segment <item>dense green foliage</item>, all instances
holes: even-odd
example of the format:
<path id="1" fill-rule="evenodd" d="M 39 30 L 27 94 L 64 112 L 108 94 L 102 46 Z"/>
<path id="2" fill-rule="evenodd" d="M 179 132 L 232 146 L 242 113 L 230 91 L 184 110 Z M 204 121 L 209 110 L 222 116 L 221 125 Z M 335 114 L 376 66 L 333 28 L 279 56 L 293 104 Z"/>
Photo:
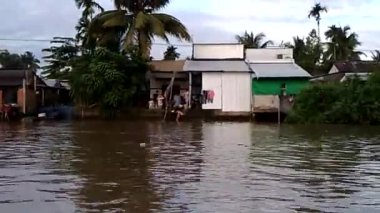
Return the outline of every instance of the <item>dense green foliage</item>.
<path id="1" fill-rule="evenodd" d="M 145 81 L 145 75 L 147 68 L 147 64 L 138 55 L 133 52 L 127 55 L 123 55 L 118 53 L 112 52 L 104 48 L 98 48 L 93 55 L 88 54 L 80 56 L 73 61 L 73 68 L 70 74 L 70 83 L 73 96 L 76 102 L 83 106 L 95 105 L 99 107 L 104 116 L 110 117 L 115 116 L 120 109 L 130 103 L 135 94 L 137 94 L 139 90 L 141 90 Z"/>
<path id="2" fill-rule="evenodd" d="M 343 83 L 339 84 L 335 83 L 323 84 L 318 84 L 311 86 L 304 90 L 297 96 L 293 110 L 288 116 L 287 121 L 291 123 L 323 123 L 346 124 L 380 124 L 380 72 L 376 72 L 371 75 L 368 81 L 362 81 L 357 78 L 350 79 Z"/>
<path id="3" fill-rule="evenodd" d="M 43 57 L 47 65 L 41 68 L 43 69 L 42 75 L 48 78 L 55 79 L 67 80 L 69 77 L 69 73 L 71 69 L 71 64 L 72 60 L 78 56 L 80 48 L 75 44 L 75 39 L 71 38 L 66 38 L 56 37 L 50 42 L 54 45 L 49 48 L 44 49 L 41 51 L 46 52 L 47 56 Z"/>
<path id="4" fill-rule="evenodd" d="M 22 54 L 19 54 L 11 53 L 7 50 L 1 50 L 0 53 L 0 60 L 1 68 L 4 69 L 30 69 L 34 71 L 35 71 L 39 68 L 39 64 L 40 62 L 32 53 L 28 51 Z"/>
<path id="5" fill-rule="evenodd" d="M 321 45 L 319 45 L 319 40 L 315 30 L 313 29 L 305 39 L 297 37 L 294 37 L 292 43 L 286 43 L 285 46 L 288 47 L 293 48 L 293 56 L 295 60 L 295 62 L 303 68 L 311 73 L 318 71 L 324 68 L 329 70 L 331 65 L 326 66 L 328 67 L 323 67 L 323 65 L 319 63 L 321 59 L 321 56 L 323 52 Z"/>
<path id="6" fill-rule="evenodd" d="M 170 0 L 161 0 L 149 1 L 131 0 L 127 1 L 121 0 L 114 0 L 116 10 L 111 10 L 100 13 L 92 20 L 88 29 L 89 37 L 88 42 L 99 46 L 103 46 L 115 38 L 122 43 L 124 51 L 132 46 L 138 45 L 141 55 L 148 59 L 150 55 L 150 49 L 155 36 L 169 42 L 169 36 L 190 41 L 191 37 L 186 28 L 178 19 L 170 15 L 163 13 L 159 13 L 159 10 L 163 8 L 169 4 Z"/>
<path id="7" fill-rule="evenodd" d="M 342 27 L 338 27 L 332 24 L 325 33 L 326 38 L 328 39 L 326 52 L 324 54 L 325 59 L 328 61 L 354 60 L 360 60 L 359 56 L 363 53 L 354 50 L 362 43 L 358 41 L 358 34 L 350 32 L 351 28 L 348 26 Z"/>

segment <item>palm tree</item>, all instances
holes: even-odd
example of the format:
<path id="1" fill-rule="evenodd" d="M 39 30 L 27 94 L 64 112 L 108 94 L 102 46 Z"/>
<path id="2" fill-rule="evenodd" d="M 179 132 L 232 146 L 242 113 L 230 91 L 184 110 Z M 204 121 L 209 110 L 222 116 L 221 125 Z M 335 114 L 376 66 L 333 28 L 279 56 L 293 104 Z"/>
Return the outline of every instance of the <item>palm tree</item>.
<path id="1" fill-rule="evenodd" d="M 376 50 L 372 52 L 372 60 L 375 61 L 380 62 L 380 50 Z"/>
<path id="2" fill-rule="evenodd" d="M 174 47 L 172 44 L 171 47 L 170 45 L 164 53 L 164 60 L 175 60 L 179 58 L 180 57 L 180 53 L 177 52 L 177 47 Z"/>
<path id="3" fill-rule="evenodd" d="M 170 15 L 163 13 L 158 13 L 158 11 L 169 4 L 170 0 L 140 1 L 142 0 L 114 0 L 116 10 L 107 11 L 102 13 L 95 17 L 90 27 L 92 40 L 102 40 L 106 35 L 109 30 L 115 30 L 115 34 L 119 36 L 122 34 L 122 43 L 125 50 L 132 46 L 137 45 L 142 56 L 149 59 L 151 45 L 154 37 L 159 37 L 169 43 L 168 35 L 182 40 L 191 41 L 191 37 L 186 27 L 176 18 Z"/>
<path id="4" fill-rule="evenodd" d="M 341 27 L 337 27 L 334 25 L 330 26 L 328 31 L 325 32 L 325 35 L 328 40 L 327 44 L 326 59 L 331 61 L 344 60 L 358 60 L 363 53 L 359 51 L 355 51 L 355 48 L 362 44 L 358 40 L 358 36 L 355 32 L 350 33 L 351 28 L 349 26 Z"/>
<path id="5" fill-rule="evenodd" d="M 82 16 L 84 17 L 91 18 L 95 14 L 96 10 L 103 12 L 104 10 L 104 8 L 99 4 L 93 0 L 75 0 L 76 6 L 77 4 L 78 9 L 82 9 L 83 8 Z"/>
<path id="6" fill-rule="evenodd" d="M 28 51 L 26 52 L 19 57 L 21 57 L 21 61 L 24 63 L 26 68 L 29 69 L 33 70 L 35 72 L 41 67 L 39 66 L 40 60 L 36 58 L 34 54 L 31 52 Z"/>
<path id="7" fill-rule="evenodd" d="M 48 78 L 53 79 L 58 79 L 67 80 L 71 69 L 71 63 L 77 58 L 79 50 L 78 46 L 76 44 L 76 40 L 72 38 L 58 37 L 54 37 L 52 41 L 51 40 L 52 46 L 41 51 L 47 54 L 43 58 L 47 65 L 43 67 L 42 75 Z"/>
<path id="8" fill-rule="evenodd" d="M 88 33 L 88 29 L 91 21 L 96 11 L 104 12 L 104 8 L 93 0 L 75 0 L 76 6 L 77 4 L 78 9 L 83 9 L 82 16 L 79 20 L 79 21 L 76 27 L 77 33 L 76 37 L 77 41 L 80 41 L 82 46 L 85 46 L 88 42 L 87 43 Z"/>
<path id="9" fill-rule="evenodd" d="M 291 43 L 287 43 L 286 42 L 285 47 L 294 49 L 293 50 L 293 56 L 296 62 L 298 63 L 302 58 L 306 52 L 306 45 L 304 39 L 297 36 L 298 37 L 293 37 L 293 42 Z"/>
<path id="10" fill-rule="evenodd" d="M 269 40 L 268 41 L 264 41 L 266 36 L 264 33 L 260 33 L 256 35 L 253 34 L 253 32 L 249 33 L 246 30 L 245 33 L 242 35 L 236 35 L 235 37 L 238 42 L 245 45 L 243 46 L 246 48 L 265 48 L 270 45 L 273 45 L 273 41 Z"/>
<path id="11" fill-rule="evenodd" d="M 11 53 L 7 50 L 0 50 L 0 61 L 1 69 L 24 69 L 28 68 L 26 66 L 21 59 L 20 55 L 18 54 Z"/>
<path id="12" fill-rule="evenodd" d="M 317 23 L 318 31 L 318 36 L 319 40 L 321 39 L 320 34 L 320 29 L 321 13 L 323 12 L 327 13 L 328 11 L 326 6 L 322 6 L 321 3 L 316 3 L 312 8 L 309 13 L 308 18 L 314 17 Z"/>

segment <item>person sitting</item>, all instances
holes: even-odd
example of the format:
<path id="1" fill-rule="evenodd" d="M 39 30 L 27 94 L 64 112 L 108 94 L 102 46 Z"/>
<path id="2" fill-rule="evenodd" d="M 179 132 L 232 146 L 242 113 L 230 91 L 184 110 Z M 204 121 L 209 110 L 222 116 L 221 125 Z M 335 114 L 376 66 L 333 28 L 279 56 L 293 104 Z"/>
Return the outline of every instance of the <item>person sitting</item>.
<path id="1" fill-rule="evenodd" d="M 173 108 L 174 107 L 175 108 L 180 106 L 181 104 L 181 96 L 179 94 L 175 94 L 173 98 L 174 104 Z"/>

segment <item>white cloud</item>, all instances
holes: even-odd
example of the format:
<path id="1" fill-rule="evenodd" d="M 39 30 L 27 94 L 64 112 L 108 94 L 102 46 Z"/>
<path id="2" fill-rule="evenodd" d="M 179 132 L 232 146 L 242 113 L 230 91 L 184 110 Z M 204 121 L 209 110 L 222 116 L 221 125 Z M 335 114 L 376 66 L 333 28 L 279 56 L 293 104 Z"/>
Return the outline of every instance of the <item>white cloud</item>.
<path id="1" fill-rule="evenodd" d="M 195 42 L 233 42 L 235 34 L 241 33 L 247 30 L 255 33 L 264 32 L 268 38 L 277 42 L 288 41 L 294 36 L 306 36 L 311 29 L 316 27 L 315 20 L 307 18 L 308 13 L 315 0 L 237 0 L 233 1 L 227 0 L 175 0 L 163 11 L 173 15 L 181 20 L 188 28 L 193 36 Z M 0 38 L 50 38 L 54 36 L 73 36 L 75 32 L 74 27 L 79 16 L 79 12 L 74 5 L 74 0 L 4 0 L 0 9 L 0 19 L 4 20 L 0 29 Z M 359 34 L 362 45 L 361 49 L 380 49 L 380 44 L 377 38 L 380 33 L 380 29 L 376 28 L 380 19 L 378 11 L 380 7 L 380 1 L 376 0 L 321 0 L 322 4 L 327 5 L 329 9 L 328 13 L 322 16 L 321 29 L 322 33 L 332 24 L 343 26 L 350 25 L 353 31 Z M 8 48 L 19 52 L 32 48 L 36 55 L 41 55 L 39 50 L 50 45 L 45 43 L 20 43 L 0 41 L 0 48 Z M 155 58 L 161 58 L 166 46 L 159 45 L 153 47 L 152 53 Z M 107 9 L 113 8 L 112 0 L 98 0 L 99 3 Z M 191 54 L 191 47 L 178 47 L 184 58 Z M 174 44 L 179 42 L 173 39 Z"/>

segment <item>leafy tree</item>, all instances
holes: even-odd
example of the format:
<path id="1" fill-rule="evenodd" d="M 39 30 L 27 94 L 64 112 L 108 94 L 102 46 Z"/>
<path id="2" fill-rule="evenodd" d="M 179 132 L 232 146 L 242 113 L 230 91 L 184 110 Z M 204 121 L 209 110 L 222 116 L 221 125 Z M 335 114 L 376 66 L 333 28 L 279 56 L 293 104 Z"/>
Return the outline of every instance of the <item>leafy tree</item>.
<path id="1" fill-rule="evenodd" d="M 380 62 L 380 50 L 376 50 L 372 52 L 372 60 L 375 61 Z"/>
<path id="2" fill-rule="evenodd" d="M 90 37 L 98 43 L 109 41 L 109 37 L 122 38 L 123 49 L 125 50 L 137 44 L 142 56 L 149 58 L 152 42 L 155 36 L 169 42 L 168 36 L 172 36 L 182 40 L 190 41 L 191 37 L 186 28 L 178 19 L 170 15 L 163 13 L 158 13 L 158 11 L 168 5 L 170 1 L 168 0 L 142 1 L 138 0 L 114 0 L 116 10 L 106 11 L 96 16 L 90 26 Z"/>
<path id="3" fill-rule="evenodd" d="M 313 85 L 301 92 L 297 97 L 293 108 L 287 119 L 288 122 L 305 123 L 323 123 L 346 124 L 380 124 L 380 70 L 374 70 L 374 71 L 367 81 L 361 81 L 358 77 L 350 78 L 343 83 L 330 83 Z"/>
<path id="4" fill-rule="evenodd" d="M 334 25 L 330 26 L 328 31 L 325 32 L 325 35 L 328 41 L 327 44 L 327 49 L 325 53 L 325 60 L 329 61 L 350 60 L 360 60 L 360 55 L 364 53 L 354 50 L 361 44 L 358 40 L 358 36 L 355 32 L 350 32 L 351 28 L 349 26 L 341 27 L 337 27 Z"/>
<path id="5" fill-rule="evenodd" d="M 92 0 L 75 0 L 75 2 L 77 6 L 79 9 L 83 9 L 82 16 L 82 17 L 91 18 L 95 14 L 97 10 L 103 12 L 104 10 L 104 8 L 99 4 L 96 1 Z"/>
<path id="6" fill-rule="evenodd" d="M 0 60 L 1 68 L 6 69 L 24 69 L 25 67 L 25 65 L 21 59 L 20 55 L 11 53 L 7 50 L 4 50 L 0 51 Z"/>
<path id="7" fill-rule="evenodd" d="M 308 18 L 312 18 L 311 17 L 315 18 L 315 19 L 317 23 L 318 34 L 319 42 L 321 37 L 320 34 L 320 29 L 321 13 L 323 12 L 327 13 L 327 11 L 328 11 L 326 6 L 321 5 L 321 3 L 316 3 L 312 8 L 309 13 Z"/>
<path id="8" fill-rule="evenodd" d="M 37 71 L 40 62 L 32 53 L 28 51 L 22 54 L 13 54 L 11 53 L 7 50 L 2 50 L 4 51 L 0 51 L 0 63 L 3 69 L 30 69 L 34 71 Z"/>
<path id="9" fill-rule="evenodd" d="M 310 73 L 313 74 L 320 69 L 319 62 L 320 58 L 322 54 L 322 49 L 320 45 L 319 44 L 319 40 L 316 34 L 316 31 L 313 29 L 306 38 L 306 39 L 298 37 L 298 36 L 293 38 L 293 42 L 291 43 L 285 44 L 286 47 L 293 48 L 293 56 L 295 60 L 295 62 Z"/>
<path id="10" fill-rule="evenodd" d="M 41 67 L 39 66 L 40 60 L 36 58 L 34 54 L 31 52 L 28 51 L 26 52 L 20 56 L 21 60 L 25 65 L 27 68 L 33 70 L 35 72 Z"/>
<path id="11" fill-rule="evenodd" d="M 82 9 L 82 15 L 78 22 L 77 26 L 75 27 L 77 31 L 76 40 L 80 43 L 82 47 L 86 47 L 89 45 L 88 42 L 88 36 L 89 38 L 88 31 L 90 23 L 97 11 L 102 12 L 104 12 L 104 8 L 93 0 L 75 0 L 76 6 L 77 4 L 78 9 Z"/>
<path id="12" fill-rule="evenodd" d="M 171 47 L 170 45 L 164 53 L 164 60 L 175 60 L 179 58 L 180 57 L 180 53 L 177 52 L 177 47 L 175 47 L 171 45 Z"/>
<path id="13" fill-rule="evenodd" d="M 121 109 L 132 101 L 134 96 L 141 90 L 142 85 L 145 81 L 145 73 L 147 69 L 147 64 L 134 51 L 126 55 L 110 51 L 104 48 L 99 48 L 92 54 L 86 54 L 76 58 L 73 62 L 73 68 L 70 74 L 70 82 L 73 96 L 76 102 L 83 106 L 95 105 L 99 106 L 103 114 L 104 115 L 114 117 Z"/>
<path id="14" fill-rule="evenodd" d="M 235 37 L 238 42 L 245 45 L 243 46 L 246 48 L 265 48 L 270 45 L 273 45 L 273 41 L 270 40 L 266 41 L 265 42 L 265 37 L 266 37 L 264 33 L 260 33 L 256 35 L 253 34 L 253 32 L 249 33 L 246 30 L 245 33 L 242 35 L 236 35 Z"/>
<path id="15" fill-rule="evenodd" d="M 71 64 L 70 66 L 71 61 L 77 57 L 79 52 L 79 48 L 76 44 L 75 39 L 71 38 L 55 37 L 51 42 L 53 45 L 49 48 L 41 50 L 49 55 L 43 57 L 45 61 L 49 64 L 43 67 L 42 66 L 43 71 L 42 74 L 48 78 L 55 79 L 60 79 L 65 80 L 68 78 L 71 68 Z"/>

